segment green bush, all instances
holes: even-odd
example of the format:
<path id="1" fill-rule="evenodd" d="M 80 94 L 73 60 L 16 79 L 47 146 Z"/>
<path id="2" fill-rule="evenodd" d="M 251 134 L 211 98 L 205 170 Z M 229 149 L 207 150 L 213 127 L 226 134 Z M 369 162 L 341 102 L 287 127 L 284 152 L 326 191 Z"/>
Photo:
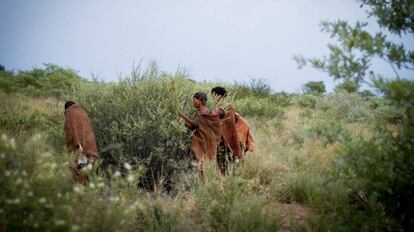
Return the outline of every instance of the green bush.
<path id="1" fill-rule="evenodd" d="M 289 106 L 293 104 L 293 99 L 292 95 L 288 94 L 284 92 L 279 92 L 281 93 L 276 93 L 271 95 L 270 97 L 271 101 L 275 103 L 277 105 L 281 107 L 285 107 Z"/>
<path id="2" fill-rule="evenodd" d="M 284 112 L 283 108 L 277 105 L 273 102 L 272 102 L 270 98 L 247 97 L 237 100 L 233 102 L 236 112 L 240 113 L 243 116 L 248 116 L 252 117 L 254 116 L 259 117 L 278 118 L 282 119 Z"/>
<path id="3" fill-rule="evenodd" d="M 266 79 L 259 79 L 251 78 L 249 82 L 247 83 L 234 83 L 234 85 L 230 86 L 229 87 L 230 92 L 234 94 L 237 99 L 241 99 L 247 97 L 257 97 L 261 98 L 265 97 L 269 97 L 271 93 L 271 88 Z"/>
<path id="4" fill-rule="evenodd" d="M 0 139 L 0 172 L 2 176 L 0 180 L 0 231 L 66 231 L 70 230 L 77 231 L 113 231 L 126 230 L 131 227 L 131 221 L 139 203 L 136 199 L 136 191 L 133 186 L 135 180 L 140 173 L 130 171 L 125 179 L 116 174 L 112 178 L 110 182 L 98 175 L 91 173 L 89 183 L 85 186 L 74 183 L 68 163 L 69 154 L 65 153 L 66 156 L 58 156 L 47 151 L 47 146 L 42 136 L 36 135 L 27 141 L 17 141 L 9 138 L 3 134 Z M 85 172 L 91 172 L 86 168 Z"/>
<path id="5" fill-rule="evenodd" d="M 340 209 L 329 207 L 329 201 L 323 206 L 328 210 L 327 215 L 335 212 L 338 216 L 330 222 L 351 231 L 360 229 L 376 231 L 409 231 L 414 225 L 412 206 L 414 202 L 414 162 L 412 141 L 414 141 L 414 101 L 414 83 L 410 81 L 402 81 L 398 82 L 384 82 L 381 87 L 386 98 L 403 112 L 403 119 L 393 128 L 379 120 L 372 132 L 372 137 L 368 138 L 361 136 L 355 138 L 347 137 L 338 152 L 339 157 L 332 170 L 330 178 L 347 188 L 347 201 Z"/>
<path id="6" fill-rule="evenodd" d="M 306 94 L 299 96 L 297 99 L 297 103 L 300 107 L 305 109 L 307 108 L 314 109 L 318 99 L 318 97 L 310 94 Z"/>
<path id="7" fill-rule="evenodd" d="M 144 72 L 140 72 L 121 80 L 116 85 L 110 85 L 99 83 L 92 85 L 84 85 L 66 98 L 73 100 L 88 111 L 94 127 L 98 147 L 105 159 L 109 162 L 115 163 L 120 168 L 125 161 L 132 165 L 145 167 L 147 171 L 140 184 L 146 187 L 153 188 L 157 185 L 164 186 L 169 190 L 173 187 L 172 180 L 174 175 L 187 169 L 187 146 L 190 135 L 178 115 L 178 111 L 184 111 L 191 115 L 194 113 L 192 105 L 193 83 L 187 80 L 184 75 L 179 73 L 175 76 L 162 73 L 153 67 Z"/>
<path id="8" fill-rule="evenodd" d="M 371 106 L 369 101 L 364 100 L 360 95 L 357 94 L 339 93 L 327 95 L 319 99 L 315 105 L 316 110 L 320 110 L 324 114 L 328 114 L 337 119 L 342 119 L 348 123 L 359 122 L 372 122 L 375 117 L 375 113 Z"/>
<path id="9" fill-rule="evenodd" d="M 18 92 L 31 96 L 52 96 L 59 97 L 67 91 L 72 91 L 82 80 L 74 69 L 67 68 L 63 68 L 53 64 L 44 64 L 44 68 L 34 68 L 29 71 L 20 71 L 16 73 L 4 70 L 5 71 L 0 71 L 0 89 L 7 93 Z"/>
<path id="10" fill-rule="evenodd" d="M 304 141 L 310 140 L 315 138 L 324 140 L 327 143 L 333 143 L 337 141 L 342 141 L 346 133 L 343 127 L 343 122 L 339 121 L 334 118 L 327 116 L 323 116 L 319 117 L 317 116 L 308 121 L 304 126 L 303 133 L 303 137 Z"/>
<path id="11" fill-rule="evenodd" d="M 46 152 L 42 148 L 42 143 L 39 136 L 34 137 L 25 145 L 20 144 L 3 134 L 0 140 L 0 165 L 2 177 L 0 180 L 0 230 L 5 231 L 64 231 L 70 229 L 72 195 L 70 194 L 72 186 L 69 169 L 63 162 L 55 162 L 51 154 Z"/>
<path id="12" fill-rule="evenodd" d="M 311 82 L 307 82 L 303 87 L 303 92 L 307 94 L 320 95 L 324 94 L 326 91 L 325 85 L 323 81 L 309 81 Z"/>

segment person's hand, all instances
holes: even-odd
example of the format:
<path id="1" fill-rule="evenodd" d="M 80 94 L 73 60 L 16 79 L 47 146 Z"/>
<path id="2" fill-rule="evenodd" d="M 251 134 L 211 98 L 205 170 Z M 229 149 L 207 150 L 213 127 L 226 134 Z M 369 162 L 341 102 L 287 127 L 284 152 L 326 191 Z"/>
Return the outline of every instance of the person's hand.
<path id="1" fill-rule="evenodd" d="M 186 116 L 183 112 L 179 112 L 179 116 L 181 117 L 185 117 Z"/>

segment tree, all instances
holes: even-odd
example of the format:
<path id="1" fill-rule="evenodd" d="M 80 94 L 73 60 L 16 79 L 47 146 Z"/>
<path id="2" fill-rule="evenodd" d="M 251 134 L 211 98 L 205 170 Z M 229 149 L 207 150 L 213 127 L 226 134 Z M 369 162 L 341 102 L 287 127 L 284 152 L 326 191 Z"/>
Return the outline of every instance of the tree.
<path id="1" fill-rule="evenodd" d="M 374 58 L 379 58 L 385 61 L 391 66 L 394 71 L 396 79 L 400 79 L 399 70 L 404 69 L 414 70 L 414 51 L 408 51 L 403 44 L 399 44 L 389 41 L 383 32 L 378 32 L 371 34 L 365 30 L 367 23 L 358 21 L 355 25 L 351 25 L 347 22 L 342 20 L 338 20 L 333 22 L 323 21 L 320 26 L 323 32 L 330 34 L 331 38 L 336 38 L 339 44 L 327 44 L 330 51 L 329 57 L 307 59 L 302 56 L 294 56 L 300 68 L 309 63 L 315 68 L 319 69 L 326 72 L 336 80 L 345 79 L 351 79 L 359 83 L 363 82 L 369 85 L 373 84 L 367 81 L 367 76 L 372 77 L 379 77 L 371 68 L 371 63 Z M 402 33 L 413 35 L 413 17 L 414 2 L 409 0 L 394 0 L 390 1 L 380 0 L 360 0 L 362 6 L 369 6 L 368 15 L 377 18 L 377 21 L 382 28 L 387 29 L 392 33 L 399 35 Z"/>
<path id="2" fill-rule="evenodd" d="M 410 231 L 414 226 L 414 212 L 411 207 L 414 203 L 414 162 L 412 141 L 414 141 L 414 82 L 409 80 L 401 80 L 399 73 L 402 70 L 414 70 L 414 51 L 410 51 L 402 44 L 389 41 L 383 32 L 370 33 L 366 30 L 367 22 L 357 22 L 354 26 L 343 20 L 333 22 L 325 21 L 321 23 L 322 30 L 337 40 L 338 44 L 328 44 L 330 52 L 329 57 L 307 59 L 301 56 L 295 56 L 300 68 L 309 63 L 315 68 L 325 71 L 336 80 L 342 80 L 340 87 L 352 87 L 351 83 L 357 86 L 362 83 L 366 83 L 382 93 L 384 97 L 394 109 L 399 119 L 390 127 L 385 116 L 378 116 L 375 127 L 371 129 L 371 136 L 367 137 L 363 135 L 354 138 L 350 136 L 344 139 L 344 144 L 338 152 L 339 161 L 335 163 L 333 180 L 337 180 L 342 185 L 349 189 L 348 198 L 352 199 L 345 210 L 331 209 L 336 214 L 335 223 L 341 224 L 338 228 L 351 230 L 384 231 Z M 414 0 L 358 0 L 362 7 L 367 7 L 369 17 L 374 17 L 382 29 L 399 36 L 403 33 L 410 36 L 414 36 Z M 372 69 L 371 63 L 374 58 L 380 58 L 387 62 L 394 70 L 395 80 L 386 80 Z"/>
<path id="3" fill-rule="evenodd" d="M 353 93 L 357 92 L 360 86 L 359 82 L 355 81 L 351 79 L 346 79 L 342 81 L 342 83 L 336 85 L 335 88 L 335 92 L 339 92 L 344 91 L 348 93 Z"/>
<path id="4" fill-rule="evenodd" d="M 251 78 L 249 82 L 249 86 L 251 91 L 254 95 L 264 97 L 269 96 L 271 92 L 271 88 L 267 80 L 262 78 L 257 78 L 259 79 L 253 78 Z"/>
<path id="5" fill-rule="evenodd" d="M 381 27 L 386 28 L 392 32 L 400 35 L 401 32 L 406 33 L 414 33 L 414 21 L 413 6 L 414 4 L 412 0 L 395 0 L 391 1 L 387 0 L 360 0 L 362 3 L 362 5 L 367 5 L 371 7 L 369 14 L 371 16 L 377 17 L 377 21 Z"/>
<path id="6" fill-rule="evenodd" d="M 307 82 L 303 87 L 303 92 L 308 94 L 321 95 L 326 92 L 325 83 L 324 85 L 323 81 L 309 81 L 311 82 Z"/>

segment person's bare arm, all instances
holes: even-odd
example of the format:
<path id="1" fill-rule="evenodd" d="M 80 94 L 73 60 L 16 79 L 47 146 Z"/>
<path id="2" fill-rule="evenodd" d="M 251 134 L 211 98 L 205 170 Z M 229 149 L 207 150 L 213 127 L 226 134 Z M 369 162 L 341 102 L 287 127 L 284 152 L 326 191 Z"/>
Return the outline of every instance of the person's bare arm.
<path id="1" fill-rule="evenodd" d="M 183 117 L 186 127 L 188 127 L 190 129 L 196 129 L 198 126 L 196 122 L 194 121 L 196 120 L 191 119 L 186 115 L 184 113 L 180 112 L 179 115 L 182 119 Z"/>

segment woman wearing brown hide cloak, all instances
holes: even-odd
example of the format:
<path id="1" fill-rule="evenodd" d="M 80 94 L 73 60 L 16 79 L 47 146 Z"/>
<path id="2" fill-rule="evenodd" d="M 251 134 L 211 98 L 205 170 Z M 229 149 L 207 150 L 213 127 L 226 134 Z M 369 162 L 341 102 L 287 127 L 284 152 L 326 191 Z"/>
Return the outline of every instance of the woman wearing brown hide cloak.
<path id="1" fill-rule="evenodd" d="M 192 136 L 190 148 L 192 152 L 193 152 L 198 163 L 198 171 L 200 178 L 203 178 L 204 173 L 204 165 L 205 161 L 211 161 L 216 160 L 217 148 L 221 135 L 220 118 L 217 116 L 212 116 L 209 109 L 205 106 L 207 99 L 207 95 L 202 92 L 196 92 L 193 97 L 193 105 L 197 110 L 196 116 L 193 120 L 183 113 L 180 113 L 180 116 L 184 119 L 186 127 L 192 130 L 195 130 Z"/>
<path id="2" fill-rule="evenodd" d="M 81 173 L 81 169 L 86 166 L 93 163 L 99 156 L 96 146 L 96 142 L 94 132 L 92 127 L 91 122 L 87 114 L 84 109 L 77 105 L 73 101 L 69 101 L 65 103 L 65 120 L 64 125 L 66 140 L 66 146 L 68 150 L 72 155 L 71 160 L 71 166 L 72 172 L 74 177 L 79 183 L 84 184 L 88 181 L 88 176 Z"/>

